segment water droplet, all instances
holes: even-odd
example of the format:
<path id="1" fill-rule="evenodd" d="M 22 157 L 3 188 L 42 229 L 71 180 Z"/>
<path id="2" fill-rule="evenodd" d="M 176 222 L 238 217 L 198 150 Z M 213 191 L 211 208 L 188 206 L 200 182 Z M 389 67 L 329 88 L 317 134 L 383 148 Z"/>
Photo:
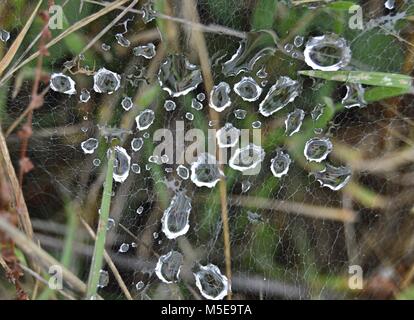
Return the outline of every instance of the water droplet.
<path id="1" fill-rule="evenodd" d="M 203 104 L 199 101 L 197 99 L 193 98 L 192 100 L 191 107 L 196 110 L 200 110 L 203 109 Z"/>
<path id="2" fill-rule="evenodd" d="M 102 68 L 98 70 L 94 76 L 94 91 L 98 93 L 105 93 L 112 94 L 113 92 L 118 90 L 120 86 L 121 79 L 120 75 L 114 72 L 110 71 L 105 68 Z"/>
<path id="3" fill-rule="evenodd" d="M 141 172 L 141 168 L 139 164 L 135 163 L 133 165 L 132 163 L 131 169 L 133 173 L 138 174 Z"/>
<path id="4" fill-rule="evenodd" d="M 240 130 L 232 125 L 231 123 L 226 123 L 223 127 L 216 132 L 216 136 L 219 148 L 226 148 L 235 146 L 239 140 L 240 132 Z"/>
<path id="5" fill-rule="evenodd" d="M 0 29 L 0 40 L 3 42 L 7 42 L 10 38 L 10 33 L 7 31 L 3 29 Z"/>
<path id="6" fill-rule="evenodd" d="M 131 142 L 131 147 L 134 152 L 135 152 L 139 151 L 142 147 L 144 143 L 143 139 L 140 137 L 138 138 L 133 138 Z"/>
<path id="7" fill-rule="evenodd" d="M 348 65 L 351 59 L 351 51 L 345 39 L 340 37 L 337 34 L 329 33 L 324 35 L 310 38 L 306 45 L 304 52 L 305 63 L 313 69 L 325 71 L 336 71 L 345 67 Z"/>
<path id="8" fill-rule="evenodd" d="M 346 94 L 342 100 L 342 103 L 345 108 L 349 109 L 355 107 L 362 108 L 366 106 L 367 104 L 364 98 L 365 93 L 365 89 L 363 88 L 361 84 L 351 84 L 351 83 L 346 85 Z"/>
<path id="9" fill-rule="evenodd" d="M 243 181 L 242 184 L 242 193 L 245 193 L 249 191 L 251 187 L 251 182 L 249 181 Z"/>
<path id="10" fill-rule="evenodd" d="M 159 234 L 156 232 L 153 233 L 153 238 L 156 239 L 159 237 Z"/>
<path id="11" fill-rule="evenodd" d="M 108 51 L 111 49 L 111 46 L 105 43 L 102 43 L 101 47 L 103 51 L 107 52 Z"/>
<path id="12" fill-rule="evenodd" d="M 136 212 L 139 216 L 140 215 L 143 213 L 144 209 L 144 208 L 145 207 L 141 206 L 137 208 Z"/>
<path id="13" fill-rule="evenodd" d="M 386 0 L 384 4 L 385 8 L 389 10 L 393 10 L 395 5 L 395 0 Z"/>
<path id="14" fill-rule="evenodd" d="M 130 42 L 127 38 L 125 38 L 123 34 L 119 33 L 115 35 L 115 39 L 116 38 L 118 44 L 123 47 L 129 47 L 131 43 Z"/>
<path id="15" fill-rule="evenodd" d="M 90 138 L 81 143 L 81 147 L 84 153 L 87 154 L 92 154 L 98 148 L 99 144 L 98 140 L 94 138 Z"/>
<path id="16" fill-rule="evenodd" d="M 149 43 L 149 44 L 136 47 L 133 50 L 133 54 L 136 56 L 141 56 L 147 59 L 151 59 L 156 55 L 156 51 L 155 46 L 153 43 Z"/>
<path id="17" fill-rule="evenodd" d="M 158 156 L 152 155 L 148 158 L 148 161 L 151 163 L 160 164 L 160 160 Z"/>
<path id="18" fill-rule="evenodd" d="M 210 99 L 209 103 L 210 107 L 214 109 L 218 112 L 222 112 L 225 109 L 231 105 L 230 92 L 231 90 L 229 85 L 225 82 L 220 82 L 218 85 L 214 86 L 210 94 Z"/>
<path id="19" fill-rule="evenodd" d="M 135 287 L 137 291 L 141 291 L 145 286 L 144 282 L 142 281 L 140 281 L 136 283 Z"/>
<path id="20" fill-rule="evenodd" d="M 260 214 L 259 214 L 255 212 L 248 211 L 247 214 L 248 221 L 253 224 L 257 224 L 264 221 L 263 220 L 263 219 Z"/>
<path id="21" fill-rule="evenodd" d="M 258 78 L 259 77 L 261 79 L 265 79 L 268 75 L 268 73 L 266 71 L 265 65 L 263 65 L 257 72 L 256 74 Z"/>
<path id="22" fill-rule="evenodd" d="M 157 276 L 162 282 L 167 283 L 173 283 L 178 281 L 181 268 L 183 261 L 183 257 L 181 253 L 172 250 L 168 253 L 159 257 L 159 259 L 155 268 L 155 272 Z"/>
<path id="23" fill-rule="evenodd" d="M 275 157 L 271 159 L 271 163 L 270 168 L 273 175 L 277 178 L 279 178 L 288 173 L 291 162 L 290 156 L 286 153 L 281 150 L 278 150 Z"/>
<path id="24" fill-rule="evenodd" d="M 302 125 L 304 117 L 305 117 L 305 112 L 301 109 L 295 109 L 293 112 L 289 113 L 286 120 L 285 121 L 285 131 L 286 135 L 291 136 L 299 131 Z"/>
<path id="25" fill-rule="evenodd" d="M 154 111 L 150 109 L 145 109 L 147 110 L 142 111 L 135 119 L 137 125 L 137 129 L 140 131 L 146 130 L 147 129 L 151 126 L 155 119 L 155 115 Z"/>
<path id="26" fill-rule="evenodd" d="M 79 98 L 80 102 L 85 103 L 89 101 L 90 99 L 90 93 L 87 89 L 83 88 L 81 91 Z"/>
<path id="27" fill-rule="evenodd" d="M 234 76 L 242 72 L 252 71 L 256 62 L 265 55 L 272 54 L 276 51 L 276 37 L 274 32 L 265 30 L 263 31 L 245 33 L 247 38 L 239 42 L 239 47 L 234 55 L 222 65 L 222 71 L 225 76 Z"/>
<path id="28" fill-rule="evenodd" d="M 184 95 L 194 90 L 202 81 L 202 75 L 198 66 L 192 64 L 188 61 L 187 57 L 181 54 L 174 54 L 176 55 L 171 55 L 166 58 L 161 65 L 158 74 L 158 79 L 162 89 L 168 92 L 173 97 Z"/>
<path id="29" fill-rule="evenodd" d="M 124 110 L 129 111 L 134 105 L 131 97 L 124 97 L 121 103 L 121 107 L 122 106 Z"/>
<path id="30" fill-rule="evenodd" d="M 114 169 L 113 173 L 113 177 L 116 182 L 120 182 L 121 183 L 125 181 L 128 178 L 129 174 L 131 158 L 123 147 L 117 146 L 114 148 L 115 154 Z M 109 149 L 108 156 L 110 156 L 111 150 L 112 149 Z"/>
<path id="31" fill-rule="evenodd" d="M 234 169 L 242 172 L 256 168 L 264 159 L 265 153 L 262 147 L 256 145 L 252 143 L 244 147 L 237 149 L 234 154 L 229 161 L 229 166 Z"/>
<path id="32" fill-rule="evenodd" d="M 323 132 L 323 128 L 314 128 L 314 133 L 317 134 L 322 134 Z"/>
<path id="33" fill-rule="evenodd" d="M 246 115 L 247 115 L 247 111 L 242 109 L 237 109 L 233 112 L 235 116 L 238 119 L 245 119 Z"/>
<path id="34" fill-rule="evenodd" d="M 304 154 L 305 158 L 309 161 L 320 162 L 324 160 L 325 160 L 328 155 L 332 150 L 333 146 L 331 142 L 328 138 L 312 138 L 306 142 L 304 150 Z"/>
<path id="35" fill-rule="evenodd" d="M 323 104 L 317 104 L 311 112 L 311 116 L 312 120 L 317 121 L 322 115 L 325 109 L 325 105 Z"/>
<path id="36" fill-rule="evenodd" d="M 201 102 L 203 102 L 205 99 L 205 94 L 201 92 L 202 93 L 197 94 L 196 98 Z"/>
<path id="37" fill-rule="evenodd" d="M 101 162 L 101 160 L 97 158 L 93 160 L 93 165 L 96 167 L 100 166 Z"/>
<path id="38" fill-rule="evenodd" d="M 57 92 L 63 93 L 65 94 L 72 95 L 76 93 L 75 84 L 74 80 L 68 76 L 67 76 L 62 73 L 55 73 L 51 75 L 50 81 L 50 85 L 51 89 Z"/>
<path id="39" fill-rule="evenodd" d="M 326 164 L 326 168 L 321 171 L 311 173 L 313 174 L 322 187 L 327 187 L 335 191 L 339 190 L 347 184 L 350 179 L 351 175 L 351 170 L 347 167 L 342 166 L 338 167 L 333 166 L 329 164 Z"/>
<path id="40" fill-rule="evenodd" d="M 245 101 L 255 101 L 258 99 L 262 92 L 262 88 L 258 85 L 254 79 L 250 77 L 243 77 L 239 82 L 234 85 L 234 91 Z"/>
<path id="41" fill-rule="evenodd" d="M 262 123 L 259 121 L 255 121 L 253 122 L 252 123 L 252 127 L 255 129 L 261 128 Z"/>
<path id="42" fill-rule="evenodd" d="M 203 297 L 207 299 L 214 300 L 222 300 L 228 293 L 229 289 L 229 285 L 228 280 L 226 276 L 222 275 L 218 267 L 212 264 L 209 264 L 205 266 L 200 266 L 200 270 L 194 274 L 196 281 L 196 285 Z"/>
<path id="43" fill-rule="evenodd" d="M 187 180 L 189 177 L 189 169 L 187 168 L 183 165 L 179 165 L 176 170 L 178 176 L 185 180 Z"/>
<path id="44" fill-rule="evenodd" d="M 268 93 L 259 106 L 259 112 L 263 115 L 267 117 L 285 107 L 289 103 L 293 101 L 299 95 L 301 87 L 298 81 L 293 80 L 288 77 L 280 77 L 274 85 L 270 88 Z"/>
<path id="45" fill-rule="evenodd" d="M 191 200 L 188 196 L 185 195 L 185 192 L 178 192 L 173 198 L 168 208 L 164 212 L 163 216 L 161 220 L 163 233 L 167 236 L 168 239 L 174 239 L 178 237 L 187 233 L 189 229 L 189 215 L 192 209 Z"/>
<path id="46" fill-rule="evenodd" d="M 185 114 L 186 119 L 190 120 L 191 121 L 194 119 L 194 115 L 192 113 L 188 112 Z"/>
<path id="47" fill-rule="evenodd" d="M 99 273 L 99 275 L 98 288 L 102 288 L 107 286 L 109 283 L 109 276 L 108 272 L 104 270 L 100 270 Z"/>
<path id="48" fill-rule="evenodd" d="M 142 11 L 142 18 L 145 24 L 149 23 L 150 22 L 155 19 L 156 12 L 153 7 L 153 2 L 154 1 L 150 0 L 143 5 L 141 9 Z"/>
<path id="49" fill-rule="evenodd" d="M 301 47 L 303 45 L 304 41 L 304 37 L 302 36 L 297 35 L 294 39 L 294 45 L 297 47 Z"/>
<path id="50" fill-rule="evenodd" d="M 107 229 L 108 231 L 112 229 L 115 225 L 115 220 L 111 218 L 109 218 L 108 221 L 107 225 Z"/>
<path id="51" fill-rule="evenodd" d="M 130 245 L 127 243 L 122 243 L 119 248 L 118 251 L 118 252 L 123 253 L 127 252 L 129 249 Z"/>
<path id="52" fill-rule="evenodd" d="M 161 156 L 161 162 L 165 164 L 166 163 L 168 163 L 169 159 L 169 157 L 165 154 Z"/>
<path id="53" fill-rule="evenodd" d="M 166 100 L 164 104 L 164 109 L 167 111 L 172 111 L 176 109 L 176 103 L 174 101 L 170 100 Z"/>
<path id="54" fill-rule="evenodd" d="M 191 179 L 196 186 L 200 187 L 204 186 L 210 188 L 214 187 L 220 179 L 220 177 L 224 175 L 219 168 L 215 157 L 208 153 L 203 153 L 198 157 L 196 162 L 192 163 L 191 168 Z"/>
<path id="55" fill-rule="evenodd" d="M 150 135 L 148 132 L 145 132 L 143 135 L 144 138 L 147 139 L 151 136 Z"/>
<path id="56" fill-rule="evenodd" d="M 294 44 L 288 43 L 286 44 L 285 44 L 284 48 L 287 53 L 290 53 L 293 49 L 294 48 L 293 45 Z"/>

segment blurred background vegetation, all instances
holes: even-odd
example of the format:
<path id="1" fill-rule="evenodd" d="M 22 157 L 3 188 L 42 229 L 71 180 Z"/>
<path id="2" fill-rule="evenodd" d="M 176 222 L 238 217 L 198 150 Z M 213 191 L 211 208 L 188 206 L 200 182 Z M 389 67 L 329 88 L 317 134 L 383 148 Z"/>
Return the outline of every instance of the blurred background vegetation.
<path id="1" fill-rule="evenodd" d="M 9 259 L 1 264 L 0 299 L 16 298 L 16 287 L 9 279 L 17 276 L 21 291 L 34 299 L 83 298 L 82 287 L 87 282 L 94 242 L 85 225 L 96 231 L 106 166 L 106 143 L 96 125 L 135 130 L 134 118 L 142 109 L 151 108 L 156 114 L 156 120 L 148 133 L 162 127 L 174 130 L 175 120 L 184 120 L 187 129 L 198 128 L 208 131 L 210 116 L 207 103 L 200 112 L 191 108 L 191 100 L 198 93 L 207 91 L 208 85 L 198 87 L 196 91 L 176 99 L 177 110 L 167 113 L 163 107 L 168 94 L 160 88 L 156 77 L 160 63 L 170 53 L 183 53 L 195 64 L 200 65 L 200 51 L 207 50 L 214 84 L 225 81 L 232 85 L 241 79 L 241 75 L 226 78 L 221 72 L 221 63 L 229 59 L 238 47 L 240 39 L 231 34 L 265 29 L 274 31 L 282 48 L 297 36 L 309 37 L 333 32 L 347 39 L 352 49 L 351 69 L 363 72 L 381 72 L 411 75 L 414 65 L 413 17 L 408 1 L 396 0 L 394 10 L 385 9 L 383 0 L 354 1 L 196 0 L 186 1 L 154 0 L 154 8 L 161 15 L 145 25 L 139 12 L 128 12 L 106 32 L 105 30 L 132 1 L 124 1 L 124 5 L 89 21 L 48 48 L 42 62 L 39 91 L 46 90 L 42 106 L 33 111 L 33 132 L 29 139 L 27 155 L 35 167 L 24 175 L 22 188 L 34 233 L 33 240 L 2 237 L 3 256 L 14 261 L 13 265 L 23 276 L 11 275 Z M 371 86 L 365 90 L 366 108 L 345 109 L 340 102 L 345 93 L 345 83 L 300 76 L 304 90 L 292 105 L 266 119 L 258 113 L 258 102 L 248 103 L 235 96 L 232 107 L 220 114 L 219 125 L 230 122 L 239 128 L 251 128 L 253 121 L 262 121 L 262 143 L 267 155 L 262 170 L 258 176 L 244 176 L 229 168 L 225 168 L 230 238 L 233 299 L 275 299 L 414 298 L 413 180 L 414 140 L 412 96 L 394 89 Z M 106 247 L 117 271 L 105 264 L 110 280 L 108 285 L 98 291 L 106 299 L 159 299 L 166 298 L 189 299 L 200 298 L 191 271 L 195 263 L 215 263 L 224 274 L 225 260 L 222 230 L 220 189 L 197 188 L 190 180 L 183 181 L 175 175 L 175 167 L 148 163 L 154 145 L 149 137 L 140 152 L 131 154 L 133 161 L 141 166 L 141 174 L 131 174 L 125 183 L 114 185 L 110 214 L 116 225 L 107 232 Z M 31 101 L 38 59 L 24 60 L 40 48 L 37 40 L 45 21 L 38 13 L 0 80 L 0 124 L 16 173 L 21 165 L 22 128 L 27 118 L 25 111 Z M 318 127 L 332 140 L 334 147 L 329 162 L 352 168 L 352 178 L 346 187 L 336 192 L 322 187 L 308 174 L 317 167 L 305 162 L 303 146 Z M 189 233 L 174 241 L 168 240 L 161 231 L 160 219 L 175 192 L 165 180 L 176 179 L 192 198 Z M 0 57 L 5 55 L 36 8 L 37 1 L 7 0 L 0 3 L 0 28 L 11 32 L 10 41 L 0 43 Z M 79 90 L 86 87 L 93 93 L 89 103 L 79 103 L 78 99 L 47 90 L 49 74 L 62 71 L 64 62 L 77 58 L 80 72 L 73 76 Z M 252 77 L 264 65 L 268 75 L 265 93 L 280 75 L 298 79 L 298 71 L 310 69 L 305 63 L 280 50 L 256 64 Z M 120 1 L 55 1 L 63 6 L 64 16 L 63 30 L 52 30 L 48 42 L 106 7 Z M 66 283 L 63 292 L 48 290 L 45 284 L 49 277 L 44 256 L 29 257 L 25 249 L 28 241 L 53 257 L 81 282 L 78 286 Z M 98 95 L 92 92 L 93 78 L 85 74 L 103 67 L 124 75 L 133 74 L 142 79 L 136 88 L 124 80 L 122 88 L 112 95 Z M 165 286 L 154 274 L 154 267 L 159 256 L 172 249 L 179 250 L 185 256 L 181 282 Z M 288 175 L 276 180 L 267 166 L 279 146 L 288 151 L 293 161 Z M 307 113 L 301 132 L 289 138 L 284 133 L 284 119 L 296 106 Z M 348 287 L 350 265 L 360 265 L 365 273 L 363 290 L 352 290 Z M 362 7 L 364 29 L 355 31 L 349 28 L 350 8 L 354 3 Z M 151 61 L 132 55 L 132 48 L 150 42 L 156 45 L 157 54 Z M 84 155 L 79 144 L 90 137 L 97 137 L 101 143 L 95 155 Z M 130 19 L 125 37 L 132 43 L 128 48 L 119 46 L 114 35 L 124 31 L 123 20 Z M 119 104 L 124 96 L 132 96 L 136 108 L 126 113 Z M 316 122 L 308 116 L 317 104 L 325 104 L 325 112 Z M 249 111 L 246 119 L 235 119 L 233 112 L 237 107 Z M 0 207 L 0 214 L 10 220 L 16 208 Z M 132 136 L 141 136 L 135 131 L 120 142 L 128 149 Z M 122 243 L 132 244 L 127 253 L 117 252 Z M 46 11 L 52 2 L 43 1 L 38 12 Z M 3 177 L 11 174 L 3 158 Z M 249 212 L 258 213 L 257 221 L 249 220 Z M 186 112 L 194 113 L 193 122 L 185 119 Z M 134 10 L 141 10 L 145 2 L 139 1 Z M 102 51 L 102 44 L 111 45 L 110 51 Z M 92 165 L 95 158 L 102 160 L 99 167 Z M 8 179 L 2 180 L 4 197 Z M 381 20 L 384 16 L 394 17 L 389 22 Z M 200 34 L 207 47 L 200 47 Z M 245 185 L 252 185 L 247 192 L 242 192 Z M 19 66 L 8 78 L 8 72 Z"/>

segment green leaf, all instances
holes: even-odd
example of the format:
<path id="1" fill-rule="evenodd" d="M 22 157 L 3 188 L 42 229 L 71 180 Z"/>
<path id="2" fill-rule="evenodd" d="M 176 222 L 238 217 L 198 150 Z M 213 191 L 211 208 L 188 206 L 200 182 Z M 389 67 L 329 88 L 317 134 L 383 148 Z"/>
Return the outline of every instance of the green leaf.
<path id="1" fill-rule="evenodd" d="M 312 77 L 335 81 L 353 83 L 357 83 L 376 86 L 389 87 L 405 89 L 408 91 L 412 91 L 412 81 L 413 79 L 409 76 L 401 74 L 386 73 L 380 72 L 351 71 L 329 71 L 307 70 L 299 71 L 299 74 Z"/>
<path id="2" fill-rule="evenodd" d="M 349 10 L 349 8 L 355 5 L 355 3 L 351 1 L 338 1 L 328 4 L 328 8 L 334 9 L 337 10 Z"/>
<path id="3" fill-rule="evenodd" d="M 369 103 L 389 98 L 400 96 L 411 92 L 411 90 L 408 90 L 404 88 L 384 87 L 375 87 L 370 89 L 365 92 L 364 99 Z"/>
<path id="4" fill-rule="evenodd" d="M 277 1 L 271 0 L 262 0 L 257 3 L 254 13 L 252 21 L 252 30 L 269 29 L 272 27 L 276 10 Z"/>

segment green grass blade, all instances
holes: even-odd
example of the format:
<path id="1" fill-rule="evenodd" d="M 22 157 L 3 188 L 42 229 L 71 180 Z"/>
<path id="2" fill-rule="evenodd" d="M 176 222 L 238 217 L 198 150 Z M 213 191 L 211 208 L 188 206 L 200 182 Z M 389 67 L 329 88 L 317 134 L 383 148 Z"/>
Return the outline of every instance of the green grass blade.
<path id="1" fill-rule="evenodd" d="M 103 194 L 101 204 L 99 221 L 98 225 L 98 229 L 96 233 L 96 238 L 93 256 L 88 281 L 86 299 L 91 299 L 96 297 L 98 284 L 99 284 L 100 271 L 102 267 L 107 229 L 111 200 L 113 179 L 113 170 L 114 164 L 115 152 L 113 149 L 109 158 Z"/>
<path id="2" fill-rule="evenodd" d="M 299 71 L 299 74 L 311 77 L 319 78 L 327 80 L 343 82 L 356 83 L 375 86 L 389 87 L 406 89 L 408 93 L 412 91 L 412 84 L 413 78 L 409 76 L 401 74 L 386 73 L 380 72 L 351 71 L 328 71 L 308 70 Z"/>

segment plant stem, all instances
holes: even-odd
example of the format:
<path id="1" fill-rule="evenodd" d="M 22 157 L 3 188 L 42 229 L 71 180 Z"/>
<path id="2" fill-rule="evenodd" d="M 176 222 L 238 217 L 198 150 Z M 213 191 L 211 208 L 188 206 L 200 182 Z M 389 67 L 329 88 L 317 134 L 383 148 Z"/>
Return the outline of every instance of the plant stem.
<path id="1" fill-rule="evenodd" d="M 91 299 L 95 297 L 97 293 L 97 288 L 99 283 L 100 271 L 102 267 L 103 261 L 108 220 L 111 201 L 113 178 L 113 172 L 115 153 L 113 148 L 109 158 L 107 169 L 106 176 L 100 210 L 100 214 L 94 249 L 88 281 L 86 299 Z"/>

